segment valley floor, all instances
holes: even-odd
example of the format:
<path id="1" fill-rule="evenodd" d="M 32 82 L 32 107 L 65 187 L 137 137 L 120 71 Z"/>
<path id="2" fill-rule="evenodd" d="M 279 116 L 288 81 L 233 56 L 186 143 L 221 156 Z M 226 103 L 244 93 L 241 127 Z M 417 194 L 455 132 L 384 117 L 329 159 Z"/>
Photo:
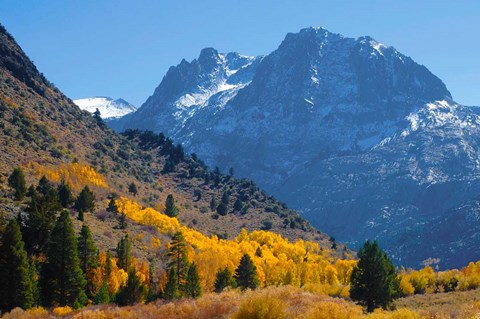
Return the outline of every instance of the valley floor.
<path id="1" fill-rule="evenodd" d="M 243 293 L 237 290 L 228 291 L 220 294 L 209 293 L 196 300 L 190 299 L 185 299 L 173 302 L 160 301 L 148 304 L 144 304 L 126 307 L 119 307 L 112 305 L 91 306 L 74 312 L 67 308 L 56 308 L 50 311 L 39 308 L 26 311 L 16 309 L 1 318 L 8 319 L 35 319 L 58 318 L 93 319 L 108 319 L 112 318 L 132 319 L 136 318 L 151 319 L 182 319 L 193 318 L 197 319 L 226 318 L 236 319 L 263 318 L 269 319 L 282 318 L 312 319 L 317 318 L 350 319 L 422 319 L 461 319 L 480 318 L 480 290 L 437 294 L 418 295 L 399 299 L 395 305 L 398 310 L 390 311 L 378 311 L 367 315 L 363 313 L 361 308 L 350 301 L 309 292 L 299 288 L 286 287 L 271 287 Z"/>

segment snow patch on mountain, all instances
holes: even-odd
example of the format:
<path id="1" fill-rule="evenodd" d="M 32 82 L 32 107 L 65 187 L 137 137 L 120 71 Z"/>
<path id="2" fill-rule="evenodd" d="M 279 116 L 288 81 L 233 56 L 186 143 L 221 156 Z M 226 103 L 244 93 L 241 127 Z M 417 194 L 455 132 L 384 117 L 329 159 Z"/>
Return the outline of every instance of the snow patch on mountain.
<path id="1" fill-rule="evenodd" d="M 426 68 L 396 50 L 369 37 L 350 38 L 319 28 L 306 28 L 297 33 L 289 33 L 276 50 L 263 57 L 253 57 L 232 53 L 222 54 L 211 48 L 203 49 L 197 59 L 171 67 L 153 94 L 137 111 L 109 124 L 119 131 L 129 128 L 146 129 L 164 133 L 183 145 L 189 153 L 196 153 L 211 167 L 217 166 L 225 171 L 232 166 L 238 176 L 252 179 L 292 207 L 303 212 L 313 225 L 343 241 L 357 247 L 366 239 L 379 238 L 383 246 L 400 265 L 415 266 L 428 257 L 440 257 L 444 267 L 456 267 L 473 259 L 480 240 L 469 237 L 474 227 L 466 223 L 457 225 L 451 221 L 480 208 L 480 200 L 476 199 L 480 185 L 480 109 L 456 104 L 444 83 Z M 447 235 L 447 231 L 458 234 L 456 238 Z M 464 251 L 454 250 L 460 242 Z"/>
<path id="2" fill-rule="evenodd" d="M 133 112 L 137 110 L 137 108 L 128 102 L 122 99 L 113 99 L 109 97 L 94 97 L 90 98 L 77 99 L 72 101 L 83 110 L 93 113 L 98 109 L 103 119 L 111 119 L 118 118 Z"/>

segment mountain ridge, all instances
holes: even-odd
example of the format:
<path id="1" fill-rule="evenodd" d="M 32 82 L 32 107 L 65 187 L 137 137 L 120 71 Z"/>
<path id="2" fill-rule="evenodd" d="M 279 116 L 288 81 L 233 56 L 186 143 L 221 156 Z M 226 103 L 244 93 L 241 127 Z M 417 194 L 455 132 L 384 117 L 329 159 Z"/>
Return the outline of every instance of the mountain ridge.
<path id="1" fill-rule="evenodd" d="M 465 237 L 460 239 L 470 252 L 453 251 L 453 246 L 448 249 L 432 249 L 436 256 L 430 256 L 428 247 L 417 248 L 412 240 L 405 241 L 403 237 L 433 238 L 427 226 L 440 220 L 425 217 L 435 211 L 439 219 L 474 193 L 469 184 L 462 184 L 470 166 L 477 168 L 475 156 L 470 156 L 477 143 L 476 132 L 477 111 L 454 102 L 445 84 L 425 67 L 397 51 L 394 47 L 381 44 L 369 36 L 350 38 L 319 28 L 306 28 L 297 33 L 289 33 L 276 50 L 258 59 L 258 63 L 249 68 L 241 88 L 218 92 L 214 90 L 199 103 L 189 105 L 186 111 L 181 97 L 194 93 L 197 87 L 211 88 L 210 84 L 223 79 L 217 71 L 197 74 L 193 84 L 179 75 L 175 80 L 189 85 L 169 96 L 161 90 L 172 85 L 168 75 L 173 70 L 200 70 L 184 60 L 177 66 L 171 68 L 153 94 L 136 112 L 111 124 L 114 129 L 139 128 L 162 132 L 183 144 L 188 151 L 198 153 L 211 167 L 218 166 L 223 169 L 232 166 L 240 176 L 252 179 L 289 204 L 303 212 L 316 226 L 357 247 L 363 240 L 374 237 L 381 240 L 397 262 L 414 267 L 430 257 L 441 257 L 443 267 L 458 266 L 472 258 L 476 241 Z M 431 190 L 439 188 L 448 194 L 456 184 L 466 195 L 455 200 L 447 196 L 432 195 Z M 207 49 L 197 60 L 218 67 L 214 49 Z M 384 215 L 385 206 L 392 217 L 391 224 L 376 217 Z M 337 198 L 330 198 L 331 188 L 338 189 Z M 434 150 L 443 148 L 452 160 Z M 470 129 L 468 136 L 461 133 L 463 126 Z M 408 172 L 416 169 L 422 172 L 416 175 Z M 416 252 L 409 257 L 409 249 Z M 438 162 L 431 159 L 439 155 Z M 350 173 L 343 169 L 350 166 Z M 467 146 L 458 148 L 457 143 Z M 372 232 L 372 221 L 376 226 Z"/>

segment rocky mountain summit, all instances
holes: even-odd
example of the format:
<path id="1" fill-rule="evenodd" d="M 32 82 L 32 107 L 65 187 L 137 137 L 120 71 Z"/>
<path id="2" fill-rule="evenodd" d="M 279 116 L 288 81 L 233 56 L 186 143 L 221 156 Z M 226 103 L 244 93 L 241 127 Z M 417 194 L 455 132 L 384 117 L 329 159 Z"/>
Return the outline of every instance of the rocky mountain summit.
<path id="1" fill-rule="evenodd" d="M 479 108 L 457 105 L 443 82 L 426 68 L 389 46 L 383 45 L 370 37 L 350 38 L 319 28 L 306 28 L 297 33 L 290 33 L 275 51 L 263 57 L 244 56 L 236 53 L 222 54 L 211 48 L 202 50 L 198 59 L 171 67 L 154 93 L 137 111 L 112 122 L 110 126 L 120 131 L 130 127 L 162 132 L 183 144 L 187 151 L 197 153 L 211 166 L 217 166 L 224 170 L 233 167 L 237 175 L 252 179 L 306 216 L 316 227 L 355 247 L 367 239 L 378 238 L 397 263 L 408 266 L 419 266 L 421 261 L 431 257 L 440 258 L 440 267 L 456 267 L 474 259 L 480 240 L 478 235 L 479 203 Z"/>

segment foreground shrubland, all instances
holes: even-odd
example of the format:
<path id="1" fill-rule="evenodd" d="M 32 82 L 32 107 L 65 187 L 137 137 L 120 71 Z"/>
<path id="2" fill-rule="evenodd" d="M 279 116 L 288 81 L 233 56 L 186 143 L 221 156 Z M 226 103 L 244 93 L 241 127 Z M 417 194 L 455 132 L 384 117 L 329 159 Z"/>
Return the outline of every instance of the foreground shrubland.
<path id="1" fill-rule="evenodd" d="M 139 318 L 198 319 L 221 318 L 243 319 L 256 318 L 260 319 L 291 318 L 306 319 L 321 318 L 344 319 L 410 319 L 421 318 L 458 319 L 477 318 L 480 314 L 480 303 L 474 301 L 480 293 L 472 290 L 467 297 L 464 293 L 454 293 L 442 294 L 441 300 L 438 304 L 434 303 L 429 307 L 429 299 L 417 300 L 418 296 L 410 297 L 400 300 L 397 304 L 399 308 L 393 311 L 382 311 L 378 310 L 370 314 L 364 314 L 361 307 L 346 299 L 329 297 L 322 294 L 309 292 L 302 289 L 289 286 L 284 287 L 270 287 L 253 291 L 242 292 L 238 290 L 232 290 L 217 294 L 207 294 L 198 299 L 183 299 L 172 302 L 158 301 L 151 303 L 125 307 L 118 307 L 114 305 L 108 305 L 92 306 L 76 311 L 66 308 L 57 308 L 50 311 L 38 308 L 26 311 L 16 308 L 1 318 L 8 319 L 38 319 L 49 318 L 110 319 L 116 318 L 129 319 Z M 420 303 L 425 309 L 417 309 Z"/>

